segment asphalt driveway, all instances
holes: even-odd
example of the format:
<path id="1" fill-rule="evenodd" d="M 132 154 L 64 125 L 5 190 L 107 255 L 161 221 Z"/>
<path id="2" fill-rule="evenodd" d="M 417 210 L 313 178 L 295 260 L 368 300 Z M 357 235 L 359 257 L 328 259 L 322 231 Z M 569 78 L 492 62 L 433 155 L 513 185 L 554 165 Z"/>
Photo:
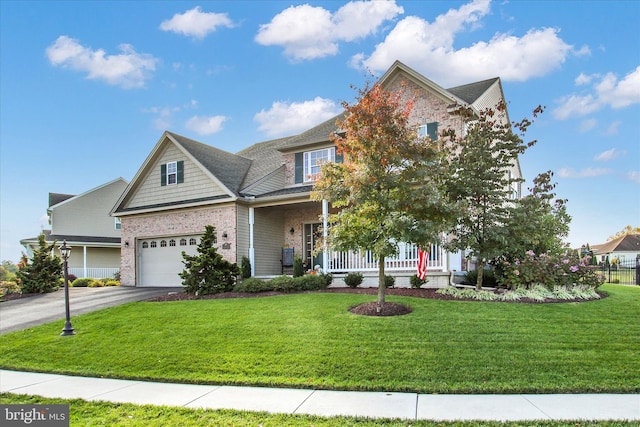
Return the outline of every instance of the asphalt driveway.
<path id="1" fill-rule="evenodd" d="M 35 326 L 57 320 L 64 320 L 65 312 L 64 288 L 55 292 L 3 302 L 0 303 L 0 334 L 6 333 Z M 181 292 L 183 288 L 162 288 L 146 287 L 142 288 L 118 286 L 119 287 L 83 288 L 69 288 L 70 312 L 73 322 L 73 316 L 134 301 L 139 301 L 173 292 Z M 64 325 L 63 321 L 59 324 L 61 329 Z"/>

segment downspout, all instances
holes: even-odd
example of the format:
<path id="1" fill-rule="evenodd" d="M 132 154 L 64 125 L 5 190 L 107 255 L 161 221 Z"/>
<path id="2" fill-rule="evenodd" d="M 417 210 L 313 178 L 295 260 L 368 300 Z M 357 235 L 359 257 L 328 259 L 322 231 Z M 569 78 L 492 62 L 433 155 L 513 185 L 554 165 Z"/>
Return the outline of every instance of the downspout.
<path id="1" fill-rule="evenodd" d="M 328 204 L 328 200 L 324 199 L 322 201 L 322 207 L 323 229 L 323 271 L 328 274 L 329 270 L 329 256 L 328 252 L 329 248 L 327 238 L 328 240 L 328 211 L 329 213 Z"/>
<path id="2" fill-rule="evenodd" d="M 255 212 L 255 208 L 251 207 L 249 209 L 249 257 L 251 268 L 251 276 L 255 278 L 255 259 L 254 238 L 254 234 Z"/>

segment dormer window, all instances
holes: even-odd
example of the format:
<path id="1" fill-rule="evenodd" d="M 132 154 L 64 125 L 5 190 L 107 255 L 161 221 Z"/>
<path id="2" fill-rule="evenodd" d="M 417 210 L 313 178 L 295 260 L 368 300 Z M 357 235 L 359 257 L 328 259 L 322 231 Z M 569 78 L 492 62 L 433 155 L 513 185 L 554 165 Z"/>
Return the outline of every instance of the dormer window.
<path id="1" fill-rule="evenodd" d="M 162 186 L 179 184 L 184 182 L 184 161 L 176 161 L 163 164 L 161 164 L 161 184 Z"/>

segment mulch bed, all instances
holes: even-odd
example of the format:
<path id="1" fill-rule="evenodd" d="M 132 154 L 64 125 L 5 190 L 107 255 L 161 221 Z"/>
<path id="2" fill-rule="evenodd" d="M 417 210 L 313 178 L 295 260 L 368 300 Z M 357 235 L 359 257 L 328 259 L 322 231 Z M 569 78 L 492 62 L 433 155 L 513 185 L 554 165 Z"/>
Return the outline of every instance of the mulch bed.
<path id="1" fill-rule="evenodd" d="M 218 294 L 198 296 L 181 292 L 168 294 L 146 300 L 152 302 L 178 301 L 185 300 L 223 299 L 232 298 L 250 298 L 274 296 L 290 294 L 290 293 L 270 291 L 268 292 L 252 293 L 236 292 L 227 292 Z M 379 311 L 377 302 L 374 301 L 358 305 L 349 309 L 350 312 L 358 315 L 379 316 L 389 316 L 402 315 L 411 313 L 411 308 L 406 305 L 387 301 Z M 438 293 L 436 289 L 428 289 L 422 288 L 418 289 L 408 288 L 391 288 L 386 290 L 386 295 L 392 295 L 443 300 L 470 301 L 477 301 L 472 299 L 464 299 Z M 316 292 L 331 293 L 341 293 L 360 294 L 376 296 L 378 291 L 377 287 L 360 288 L 336 287 L 320 291 L 309 291 L 304 293 Z M 535 304 L 552 303 L 583 302 L 586 300 L 566 300 L 548 299 L 544 301 L 539 301 L 527 299 L 522 299 L 518 301 L 510 301 L 505 303 Z M 603 292 L 598 292 L 602 298 L 608 295 Z"/>

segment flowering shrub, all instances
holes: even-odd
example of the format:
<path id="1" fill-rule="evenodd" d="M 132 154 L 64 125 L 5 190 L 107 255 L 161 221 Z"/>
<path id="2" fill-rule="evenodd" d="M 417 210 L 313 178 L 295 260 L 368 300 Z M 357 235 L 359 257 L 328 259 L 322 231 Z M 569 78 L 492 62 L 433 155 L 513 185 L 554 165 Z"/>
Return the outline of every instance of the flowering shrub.
<path id="1" fill-rule="evenodd" d="M 511 289 L 523 288 L 527 289 L 539 284 L 551 290 L 557 287 L 570 287 L 581 285 L 596 289 L 604 282 L 604 277 L 595 269 L 589 265 L 590 256 L 580 259 L 575 253 L 568 253 L 558 256 L 551 256 L 547 254 L 536 255 L 533 251 L 527 251 L 524 257 L 511 262 L 503 261 L 501 266 L 503 273 L 500 279 L 501 284 Z"/>

